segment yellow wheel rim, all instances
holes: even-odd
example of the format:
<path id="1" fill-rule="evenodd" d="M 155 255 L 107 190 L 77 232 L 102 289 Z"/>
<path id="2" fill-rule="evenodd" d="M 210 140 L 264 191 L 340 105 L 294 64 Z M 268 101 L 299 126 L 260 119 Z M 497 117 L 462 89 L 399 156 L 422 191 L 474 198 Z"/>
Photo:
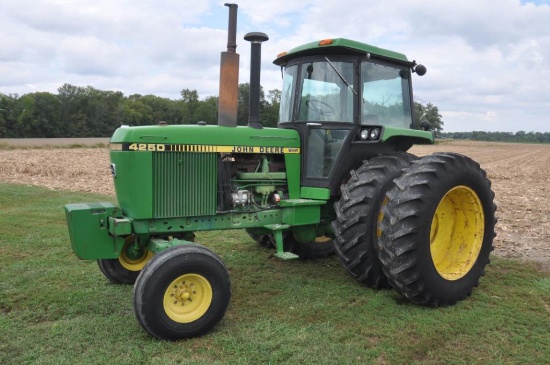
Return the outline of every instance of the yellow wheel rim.
<path id="1" fill-rule="evenodd" d="M 430 235 L 430 250 L 432 259 L 436 269 L 441 276 L 448 280 L 457 280 L 465 276 L 475 264 L 481 249 L 484 233 L 484 216 L 482 204 L 476 193 L 467 186 L 457 186 L 449 191 L 439 203 L 432 221 Z"/>
<path id="2" fill-rule="evenodd" d="M 126 269 L 130 271 L 141 271 L 147 262 L 153 257 L 153 253 L 144 249 L 142 256 L 135 258 L 130 258 L 127 253 L 127 249 L 135 242 L 133 237 L 127 240 L 123 248 L 119 257 L 119 261 L 122 266 Z"/>
<path id="3" fill-rule="evenodd" d="M 164 309 L 169 318 L 179 323 L 189 323 L 198 319 L 204 315 L 212 302 L 213 294 L 212 288 L 208 280 L 202 276 L 197 274 L 185 274 L 174 280 L 166 289 L 163 301 Z"/>

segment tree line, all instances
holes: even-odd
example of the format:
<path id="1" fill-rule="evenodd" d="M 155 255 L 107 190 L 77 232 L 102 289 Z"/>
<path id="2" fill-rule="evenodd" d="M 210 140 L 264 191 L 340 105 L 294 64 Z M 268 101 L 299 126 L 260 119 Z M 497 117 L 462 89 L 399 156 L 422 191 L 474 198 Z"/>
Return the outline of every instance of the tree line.
<path id="1" fill-rule="evenodd" d="M 505 142 L 528 143 L 550 143 L 550 132 L 531 132 L 519 131 L 514 133 L 510 132 L 495 132 L 473 131 L 471 132 L 455 132 L 441 133 L 439 137 L 457 139 L 465 139 L 479 141 L 492 141 Z"/>
<path id="2" fill-rule="evenodd" d="M 181 99 L 176 100 L 150 95 L 135 94 L 127 96 L 118 91 L 102 91 L 90 86 L 82 87 L 66 84 L 57 89 L 57 94 L 46 92 L 29 93 L 22 96 L 15 94 L 8 95 L 0 93 L 0 138 L 104 137 L 110 137 L 121 124 L 135 126 L 156 124 L 162 120 L 172 124 L 195 124 L 201 120 L 209 124 L 217 124 L 217 109 L 218 97 L 212 95 L 201 100 L 196 90 L 185 89 L 181 91 Z M 266 94 L 262 88 L 260 98 L 260 122 L 265 126 L 277 126 L 278 116 L 281 94 L 279 90 L 271 90 Z M 238 125 L 246 125 L 248 120 L 249 83 L 239 84 L 238 107 Z"/>
<path id="3" fill-rule="evenodd" d="M 181 98 L 176 100 L 150 95 L 135 94 L 127 96 L 118 91 L 102 91 L 91 86 L 83 87 L 65 84 L 57 89 L 57 94 L 46 92 L 29 93 L 22 96 L 15 94 L 8 95 L 0 93 L 0 138 L 105 137 L 110 137 L 116 128 L 122 125 L 138 126 L 156 124 L 162 120 L 172 124 L 195 124 L 201 120 L 209 124 L 217 124 L 217 109 L 218 97 L 213 95 L 200 100 L 197 90 L 182 89 Z M 515 133 L 507 132 L 443 132 L 444 123 L 437 107 L 431 103 L 414 102 L 415 122 L 412 127 L 416 129 L 428 129 L 434 131 L 437 137 L 486 141 L 541 143 L 550 143 L 550 133 L 520 131 Z M 266 95 L 262 87 L 260 98 L 260 122 L 267 127 L 276 127 L 281 99 L 281 90 L 269 90 Z M 244 83 L 238 87 L 238 125 L 247 125 L 250 84 Z"/>

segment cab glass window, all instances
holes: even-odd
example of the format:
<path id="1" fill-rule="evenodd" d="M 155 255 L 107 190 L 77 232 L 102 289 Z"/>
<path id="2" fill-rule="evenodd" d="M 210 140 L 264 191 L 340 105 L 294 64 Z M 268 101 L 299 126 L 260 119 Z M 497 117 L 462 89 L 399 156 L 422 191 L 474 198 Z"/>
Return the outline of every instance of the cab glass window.
<path id="1" fill-rule="evenodd" d="M 327 121 L 353 123 L 353 98 L 356 93 L 353 89 L 354 76 L 353 69 L 353 63 L 332 61 L 327 58 L 323 61 L 302 63 L 300 78 L 302 85 L 296 121 L 321 122 Z"/>
<path id="2" fill-rule="evenodd" d="M 364 125 L 386 125 L 406 128 L 410 128 L 412 121 L 412 111 L 410 99 L 410 71 L 404 67 L 402 68 L 369 62 L 362 62 L 362 102 L 361 123 Z"/>

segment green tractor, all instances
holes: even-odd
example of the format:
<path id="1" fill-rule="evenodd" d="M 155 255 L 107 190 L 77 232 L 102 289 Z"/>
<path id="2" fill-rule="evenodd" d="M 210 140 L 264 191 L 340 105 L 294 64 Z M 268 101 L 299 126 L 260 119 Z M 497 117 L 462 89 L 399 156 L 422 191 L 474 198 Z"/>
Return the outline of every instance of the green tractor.
<path id="1" fill-rule="evenodd" d="M 119 127 L 110 140 L 111 170 L 119 206 L 103 202 L 65 205 L 72 249 L 80 259 L 97 260 L 102 273 L 113 283 L 134 284 L 134 308 L 138 321 L 153 337 L 175 340 L 202 335 L 222 320 L 230 300 L 231 286 L 227 268 L 217 254 L 193 241 L 195 231 L 243 229 L 258 243 L 273 247 L 276 256 L 282 259 L 323 257 L 335 253 L 346 270 L 359 282 L 371 288 L 393 288 L 413 302 L 429 306 L 449 306 L 469 296 L 483 274 L 492 249 L 496 208 L 490 182 L 478 164 L 466 156 L 442 152 L 419 158 L 406 152 L 414 144 L 432 144 L 433 132 L 413 129 L 412 74 L 423 75 L 427 70 L 402 54 L 346 39 L 328 39 L 305 44 L 277 56 L 274 63 L 282 68 L 283 82 L 278 128 L 263 128 L 259 123 L 260 67 L 261 42 L 268 40 L 264 33 L 248 33 L 244 38 L 252 43 L 249 126 L 237 126 L 238 56 L 235 52 L 236 4 L 229 5 L 228 52 L 222 52 L 218 125 L 172 125 L 162 122 L 155 126 Z"/>

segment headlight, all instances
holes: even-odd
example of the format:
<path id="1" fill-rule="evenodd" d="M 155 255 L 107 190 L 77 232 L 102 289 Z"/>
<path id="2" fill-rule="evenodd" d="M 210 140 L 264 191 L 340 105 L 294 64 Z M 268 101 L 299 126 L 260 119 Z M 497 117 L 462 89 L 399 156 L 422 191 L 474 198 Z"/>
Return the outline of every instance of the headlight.
<path id="1" fill-rule="evenodd" d="M 360 135 L 360 139 L 366 141 L 366 140 L 373 141 L 378 140 L 380 137 L 381 133 L 381 129 L 378 127 L 372 127 L 374 128 L 365 129 L 361 130 Z"/>
<path id="2" fill-rule="evenodd" d="M 369 137 L 368 135 L 369 140 L 377 140 L 380 136 L 380 129 L 378 128 L 371 128 L 369 131 Z"/>

